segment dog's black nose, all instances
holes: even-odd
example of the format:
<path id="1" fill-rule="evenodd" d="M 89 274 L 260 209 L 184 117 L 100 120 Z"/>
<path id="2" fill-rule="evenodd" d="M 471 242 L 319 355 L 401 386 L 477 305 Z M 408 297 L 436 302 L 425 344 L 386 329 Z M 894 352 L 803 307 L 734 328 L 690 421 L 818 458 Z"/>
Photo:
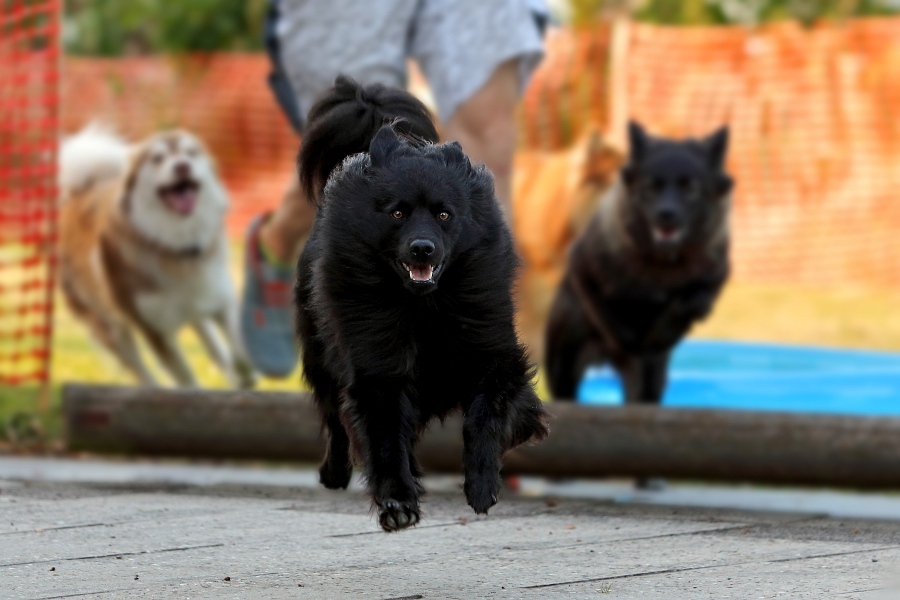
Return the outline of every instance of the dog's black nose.
<path id="1" fill-rule="evenodd" d="M 664 225 L 671 226 L 677 223 L 679 215 L 677 211 L 671 208 L 660 208 L 656 214 L 656 219 L 659 224 Z"/>
<path id="2" fill-rule="evenodd" d="M 190 164 L 185 162 L 181 162 L 176 164 L 174 168 L 176 176 L 180 178 L 185 178 L 190 177 L 191 173 L 191 169 Z"/>
<path id="3" fill-rule="evenodd" d="M 432 241 L 424 239 L 419 239 L 413 241 L 410 245 L 410 253 L 414 259 L 425 260 L 433 254 L 435 250 L 435 246 Z"/>

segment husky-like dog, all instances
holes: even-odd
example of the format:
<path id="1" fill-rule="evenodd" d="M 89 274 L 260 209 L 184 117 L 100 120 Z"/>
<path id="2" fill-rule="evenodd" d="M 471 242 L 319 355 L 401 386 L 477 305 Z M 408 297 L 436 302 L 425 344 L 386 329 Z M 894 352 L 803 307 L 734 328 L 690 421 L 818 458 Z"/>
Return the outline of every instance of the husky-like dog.
<path id="1" fill-rule="evenodd" d="M 196 380 L 177 343 L 177 333 L 186 325 L 192 326 L 233 386 L 250 387 L 255 380 L 238 335 L 238 305 L 228 265 L 228 245 L 223 224 L 229 201 L 207 150 L 197 138 L 186 131 L 171 131 L 157 134 L 136 145 L 130 145 L 103 128 L 93 124 L 64 142 L 61 151 L 60 280 L 62 291 L 70 310 L 142 385 L 153 385 L 157 382 L 140 357 L 134 334 L 139 331 L 174 381 L 181 386 L 196 386 Z"/>

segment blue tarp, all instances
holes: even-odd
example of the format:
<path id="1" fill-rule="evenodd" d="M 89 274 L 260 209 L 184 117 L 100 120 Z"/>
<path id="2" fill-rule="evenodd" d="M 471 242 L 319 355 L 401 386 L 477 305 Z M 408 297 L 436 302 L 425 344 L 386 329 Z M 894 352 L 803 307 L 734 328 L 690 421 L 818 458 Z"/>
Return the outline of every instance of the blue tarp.
<path id="1" fill-rule="evenodd" d="M 828 413 L 835 414 L 900 416 L 900 353 L 895 353 L 767 344 L 697 340 L 688 340 L 679 346 L 674 353 L 663 405 L 672 407 Z M 598 405 L 622 404 L 622 390 L 618 379 L 609 367 L 596 367 L 588 371 L 578 390 L 579 402 Z"/>

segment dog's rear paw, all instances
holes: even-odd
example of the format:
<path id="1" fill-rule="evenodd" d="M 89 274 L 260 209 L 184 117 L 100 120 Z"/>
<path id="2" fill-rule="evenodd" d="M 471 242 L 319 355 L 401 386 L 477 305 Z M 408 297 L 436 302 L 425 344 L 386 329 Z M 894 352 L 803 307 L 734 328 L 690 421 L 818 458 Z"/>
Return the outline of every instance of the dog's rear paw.
<path id="1" fill-rule="evenodd" d="M 329 489 L 346 489 L 350 482 L 352 474 L 352 469 L 349 464 L 345 466 L 336 466 L 327 461 L 321 465 L 319 470 L 320 476 L 320 483 L 325 487 Z"/>
<path id="2" fill-rule="evenodd" d="M 472 507 L 476 514 L 487 514 L 489 509 L 498 503 L 498 495 L 501 484 L 499 474 L 492 477 L 483 476 L 475 478 L 467 477 L 464 489 L 469 506 Z"/>
<path id="3" fill-rule="evenodd" d="M 383 530 L 387 532 L 395 532 L 418 524 L 420 517 L 419 509 L 417 504 L 398 501 L 393 499 L 390 499 L 379 506 L 379 523 Z"/>

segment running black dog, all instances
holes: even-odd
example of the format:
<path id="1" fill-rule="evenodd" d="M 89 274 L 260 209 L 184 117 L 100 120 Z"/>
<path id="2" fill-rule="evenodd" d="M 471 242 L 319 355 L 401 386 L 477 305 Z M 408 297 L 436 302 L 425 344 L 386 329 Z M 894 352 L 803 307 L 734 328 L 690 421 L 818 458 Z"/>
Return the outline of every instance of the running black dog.
<path id="1" fill-rule="evenodd" d="M 629 125 L 630 151 L 627 165 L 582 236 L 574 243 L 567 271 L 551 310 L 546 337 L 546 364 L 550 387 L 555 398 L 572 400 L 585 369 L 593 363 L 610 363 L 622 377 L 627 403 L 659 403 L 665 388 L 670 352 L 695 323 L 708 315 L 729 273 L 728 249 L 729 245 L 728 220 L 732 180 L 724 170 L 729 132 L 724 128 L 704 139 L 679 141 L 650 137 L 637 122 Z"/>
<path id="2" fill-rule="evenodd" d="M 511 289 L 517 266 L 513 243 L 493 190 L 493 178 L 484 166 L 473 167 L 457 143 L 436 144 L 438 137 L 426 107 L 407 92 L 377 85 L 363 87 L 341 76 L 331 91 L 312 108 L 299 159 L 300 179 L 309 196 L 318 199 L 319 210 L 314 228 L 299 263 L 295 295 L 305 376 L 313 388 L 329 437 L 326 457 L 320 469 L 321 481 L 328 488 L 346 488 L 351 476 L 351 452 L 364 465 L 367 482 L 383 530 L 396 531 L 419 522 L 420 470 L 413 453 L 419 435 L 429 422 L 461 407 L 464 413 L 464 449 L 465 495 L 475 513 L 485 513 L 497 502 L 502 455 L 513 446 L 546 437 L 545 413 L 530 384 L 533 372 L 514 330 Z"/>

